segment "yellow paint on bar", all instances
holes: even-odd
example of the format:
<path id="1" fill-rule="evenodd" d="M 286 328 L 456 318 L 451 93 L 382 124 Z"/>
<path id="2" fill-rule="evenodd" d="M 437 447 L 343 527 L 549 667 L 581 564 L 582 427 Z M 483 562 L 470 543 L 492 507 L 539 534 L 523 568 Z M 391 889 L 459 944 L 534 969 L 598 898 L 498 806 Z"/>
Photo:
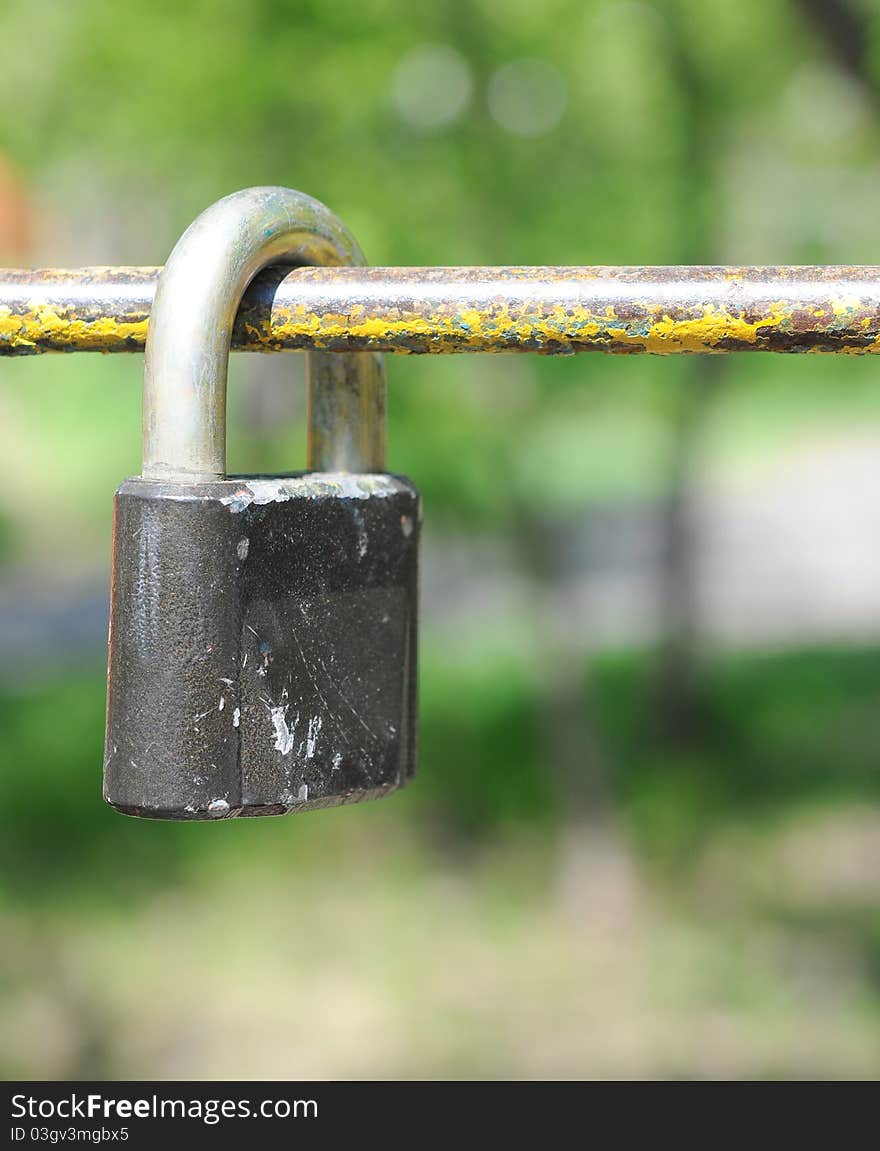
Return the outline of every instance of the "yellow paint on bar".
<path id="1" fill-rule="evenodd" d="M 148 320 L 126 321 L 114 316 L 106 316 L 88 320 L 69 316 L 47 305 L 35 305 L 27 313 L 15 314 L 7 307 L 0 307 L 0 343 L 6 343 L 17 348 L 39 350 L 41 344 L 49 338 L 59 351 L 111 351 L 121 347 L 144 347 Z"/>
<path id="2" fill-rule="evenodd" d="M 587 307 L 526 303 L 520 308 L 506 304 L 456 311 L 452 305 L 417 312 L 391 307 L 385 315 L 370 314 L 362 304 L 354 304 L 345 312 L 315 312 L 304 304 L 273 306 L 270 317 L 245 312 L 236 331 L 236 345 L 255 350 L 273 350 L 293 346 L 337 350 L 371 350 L 404 353 L 496 352 L 517 350 L 549 353 L 595 349 L 604 352 L 665 354 L 723 352 L 771 347 L 776 334 L 778 347 L 796 330 L 810 351 L 856 354 L 880 354 L 880 335 L 866 343 L 847 342 L 871 331 L 871 317 L 853 317 L 853 301 L 843 298 L 830 301 L 834 319 L 815 307 L 794 313 L 791 302 L 775 301 L 757 318 L 709 304 L 684 316 L 671 316 L 649 299 L 628 303 L 625 315 L 610 305 L 597 312 Z M 33 299 L 22 312 L 0 306 L 0 344 L 19 351 L 138 351 L 145 345 L 147 317 L 116 315 L 80 316 L 72 309 L 60 309 Z M 821 321 L 811 332 L 804 332 L 804 311 Z"/>

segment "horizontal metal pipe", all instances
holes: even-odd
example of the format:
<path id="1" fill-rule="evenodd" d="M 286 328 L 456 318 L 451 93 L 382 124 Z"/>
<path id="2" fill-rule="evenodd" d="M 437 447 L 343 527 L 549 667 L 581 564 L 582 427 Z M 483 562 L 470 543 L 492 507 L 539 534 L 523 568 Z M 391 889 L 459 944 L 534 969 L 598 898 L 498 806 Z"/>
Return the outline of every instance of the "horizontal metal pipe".
<path id="1" fill-rule="evenodd" d="M 232 347 L 241 350 L 315 349 L 340 352 L 439 353 L 518 351 L 560 355 L 586 351 L 653 354 L 746 351 L 864 353 L 880 352 L 880 266 L 809 266 L 801 267 L 555 267 L 445 268 L 319 267 L 267 270 L 252 283 L 237 314 Z M 117 268 L 0 271 L 0 356 L 73 351 L 141 352 L 159 268 Z"/>

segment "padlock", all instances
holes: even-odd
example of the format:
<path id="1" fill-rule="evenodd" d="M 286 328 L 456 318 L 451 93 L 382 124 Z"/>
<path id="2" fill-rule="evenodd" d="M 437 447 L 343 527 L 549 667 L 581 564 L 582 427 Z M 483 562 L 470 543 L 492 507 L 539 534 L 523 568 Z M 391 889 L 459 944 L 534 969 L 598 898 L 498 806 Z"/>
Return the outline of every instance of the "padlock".
<path id="1" fill-rule="evenodd" d="M 363 263 L 354 239 L 323 204 L 285 188 L 255 188 L 229 196 L 204 212 L 178 242 L 161 275 L 149 323 L 144 376 L 143 474 L 124 482 L 115 495 L 104 790 L 106 802 L 125 814 L 168 819 L 209 819 L 289 813 L 379 797 L 403 785 L 414 771 L 416 751 L 417 554 L 421 512 L 419 493 L 407 479 L 385 474 L 385 382 L 379 355 L 310 352 L 308 472 L 283 476 L 226 476 L 226 374 L 233 321 L 245 287 L 260 270 L 270 265 Z"/>

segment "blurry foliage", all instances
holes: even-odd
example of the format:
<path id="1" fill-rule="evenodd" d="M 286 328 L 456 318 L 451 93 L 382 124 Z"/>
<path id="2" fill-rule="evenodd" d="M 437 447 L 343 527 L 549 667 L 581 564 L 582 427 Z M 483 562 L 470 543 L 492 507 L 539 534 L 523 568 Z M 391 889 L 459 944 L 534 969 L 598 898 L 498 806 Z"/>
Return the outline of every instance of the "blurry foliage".
<path id="1" fill-rule="evenodd" d="M 5 515 L 0 515 L 0 564 L 14 553 L 17 541 L 16 536 L 15 527 Z"/>
<path id="2" fill-rule="evenodd" d="M 703 669 L 705 698 L 711 726 L 707 737 L 686 749 L 659 745 L 651 739 L 644 709 L 649 693 L 648 664 L 634 656 L 609 657 L 600 663 L 593 678 L 597 710 L 615 757 L 615 782 L 620 797 L 645 848 L 656 852 L 659 858 L 686 860 L 688 851 L 704 842 L 720 821 L 750 817 L 753 822 L 777 815 L 793 805 L 880 800 L 880 768 L 875 751 L 880 743 L 880 716 L 877 711 L 880 652 L 831 648 L 732 658 L 714 662 Z"/>

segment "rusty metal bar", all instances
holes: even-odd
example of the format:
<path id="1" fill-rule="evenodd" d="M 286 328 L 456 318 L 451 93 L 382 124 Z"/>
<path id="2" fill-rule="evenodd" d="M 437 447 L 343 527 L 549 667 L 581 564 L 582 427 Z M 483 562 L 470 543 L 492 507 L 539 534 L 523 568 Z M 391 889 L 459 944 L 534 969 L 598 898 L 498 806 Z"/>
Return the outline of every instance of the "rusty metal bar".
<path id="1" fill-rule="evenodd" d="M 294 270 L 275 268 L 261 274 L 248 289 L 234 323 L 233 349 L 264 351 L 303 349 L 338 352 L 443 353 L 520 351 L 559 355 L 578 352 L 655 353 L 756 351 L 864 354 L 880 352 L 880 266 L 710 267 L 301 268 Z M 159 268 L 90 268 L 73 270 L 0 271 L 0 356 L 73 351 L 141 352 Z"/>

